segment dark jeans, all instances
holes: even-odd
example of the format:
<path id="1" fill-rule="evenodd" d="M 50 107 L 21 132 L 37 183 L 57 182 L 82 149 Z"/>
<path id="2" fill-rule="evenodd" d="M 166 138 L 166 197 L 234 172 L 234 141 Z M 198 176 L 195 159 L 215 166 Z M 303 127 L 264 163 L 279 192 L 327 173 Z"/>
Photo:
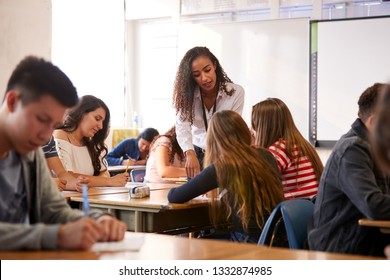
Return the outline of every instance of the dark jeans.
<path id="1" fill-rule="evenodd" d="M 201 148 L 195 145 L 194 144 L 194 149 L 200 164 L 200 169 L 203 170 L 203 166 L 204 156 L 205 152 L 204 149 Z"/>

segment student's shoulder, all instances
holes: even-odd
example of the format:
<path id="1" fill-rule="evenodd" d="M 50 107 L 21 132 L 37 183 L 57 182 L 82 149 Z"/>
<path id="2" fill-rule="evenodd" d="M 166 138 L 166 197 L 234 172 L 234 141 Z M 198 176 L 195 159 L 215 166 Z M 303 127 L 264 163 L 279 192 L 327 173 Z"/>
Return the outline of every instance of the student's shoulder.
<path id="1" fill-rule="evenodd" d="M 68 141 L 68 137 L 67 132 L 63 131 L 65 130 L 58 129 L 53 131 L 53 137 L 56 139 L 64 140 Z"/>

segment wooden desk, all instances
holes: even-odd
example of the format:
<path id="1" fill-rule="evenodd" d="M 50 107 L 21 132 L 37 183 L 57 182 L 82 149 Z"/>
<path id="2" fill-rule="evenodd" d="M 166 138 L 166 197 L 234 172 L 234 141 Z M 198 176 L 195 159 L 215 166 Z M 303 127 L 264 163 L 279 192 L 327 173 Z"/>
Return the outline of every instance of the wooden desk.
<path id="1" fill-rule="evenodd" d="M 23 259 L 23 260 L 32 259 L 60 259 L 85 260 L 108 259 L 117 259 L 124 260 L 128 259 L 149 260 L 237 260 L 241 259 L 248 260 L 362 260 L 383 260 L 383 258 L 379 258 L 355 255 L 339 254 L 314 251 L 298 250 L 293 250 L 282 248 L 274 248 L 252 244 L 235 243 L 226 241 L 217 241 L 201 239 L 191 239 L 165 235 L 145 233 L 126 233 L 130 234 L 144 235 L 144 241 L 139 251 L 108 252 L 76 251 L 30 251 L 0 252 L 0 260 Z"/>
<path id="2" fill-rule="evenodd" d="M 173 231 L 177 229 L 190 228 L 208 226 L 211 224 L 209 217 L 209 209 L 208 211 L 209 201 L 202 199 L 195 199 L 183 204 L 172 204 L 168 202 L 167 195 L 170 188 L 159 189 L 155 189 L 150 192 L 150 197 L 144 198 L 130 198 L 129 193 L 100 194 L 89 196 L 89 203 L 91 208 L 103 208 L 107 209 L 111 212 L 115 211 L 118 218 L 127 223 L 128 230 L 138 232 L 162 232 Z M 73 202 L 82 203 L 82 197 L 78 196 L 73 196 L 69 199 Z"/>
<path id="3" fill-rule="evenodd" d="M 114 166 L 108 166 L 107 169 L 110 174 L 114 174 L 121 173 L 125 172 L 125 171 L 127 167 L 126 165 L 118 165 Z M 144 165 L 129 165 L 128 167 L 128 171 L 135 169 L 137 170 L 141 169 L 145 169 L 147 167 Z"/>
<path id="4" fill-rule="evenodd" d="M 128 189 L 124 187 L 91 187 L 88 189 L 88 193 L 89 197 L 91 195 L 108 194 L 119 193 L 124 193 L 128 192 Z M 69 199 L 72 197 L 82 197 L 82 193 L 81 192 L 73 191 L 63 191 L 61 192 L 64 197 L 65 198 Z"/>
<path id="5" fill-rule="evenodd" d="M 376 220 L 364 219 L 360 219 L 359 221 L 359 225 L 364 226 L 375 227 L 379 227 L 381 232 L 383 233 L 390 234 L 390 220 Z"/>
<path id="6" fill-rule="evenodd" d="M 147 186 L 149 187 L 151 191 L 156 190 L 169 189 L 181 186 L 181 183 L 146 183 L 132 182 L 128 182 L 125 187 L 125 188 L 129 188 L 133 186 Z"/>

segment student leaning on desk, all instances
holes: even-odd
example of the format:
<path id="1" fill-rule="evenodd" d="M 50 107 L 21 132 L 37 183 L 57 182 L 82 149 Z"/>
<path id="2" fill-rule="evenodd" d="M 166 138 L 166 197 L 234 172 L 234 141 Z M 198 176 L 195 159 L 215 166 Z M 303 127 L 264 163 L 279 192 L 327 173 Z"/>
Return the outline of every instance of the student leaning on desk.
<path id="1" fill-rule="evenodd" d="M 150 146 L 155 137 L 159 136 L 159 132 L 154 128 L 147 128 L 141 132 L 137 138 L 128 138 L 123 140 L 107 154 L 107 161 L 109 166 L 122 165 L 146 165 L 148 155 Z"/>
<path id="2" fill-rule="evenodd" d="M 257 243 L 266 219 L 277 204 L 284 200 L 279 171 L 275 160 L 271 153 L 261 147 L 257 149 L 251 146 L 251 136 L 247 125 L 239 114 L 230 110 L 224 110 L 215 113 L 210 122 L 206 140 L 205 168 L 197 175 L 188 182 L 177 188 L 169 190 L 168 199 L 170 203 L 182 203 L 210 191 L 214 202 L 219 195 L 223 208 L 213 208 L 211 216 L 214 224 L 233 224 L 232 228 L 223 229 L 228 234 L 227 239 L 239 242 Z M 217 188 L 220 192 L 217 197 L 216 192 Z"/>
<path id="3" fill-rule="evenodd" d="M 62 126 L 53 133 L 56 143 L 57 151 L 65 169 L 76 176 L 84 176 L 89 181 L 88 186 L 93 187 L 106 186 L 121 187 L 125 186 L 129 178 L 129 174 L 124 172 L 111 177 L 107 169 L 107 164 L 105 159 L 107 154 L 107 149 L 104 142 L 108 134 L 110 118 L 110 111 L 104 102 L 100 99 L 91 95 L 86 95 L 82 97 L 77 105 L 66 112 Z"/>
<path id="4" fill-rule="evenodd" d="M 71 208 L 61 196 L 52 180 L 44 157 L 40 147 L 48 142 L 52 134 L 54 128 L 60 124 L 66 109 L 76 104 L 78 100 L 76 91 L 70 80 L 60 69 L 49 62 L 35 57 L 27 57 L 19 63 L 9 79 L 4 100 L 0 109 L 0 250 L 12 250 L 29 249 L 33 250 L 61 248 L 66 249 L 89 249 L 97 240 L 123 240 L 126 228 L 125 224 L 108 215 L 104 215 L 100 212 L 90 212 L 88 217 L 83 217 L 83 212 Z"/>
<path id="5" fill-rule="evenodd" d="M 83 184 L 88 184 L 88 179 L 82 176 L 75 176 L 71 173 L 66 171 L 58 155 L 56 148 L 55 142 L 53 137 L 51 137 L 48 143 L 42 146 L 42 149 L 52 176 L 52 179 L 57 183 L 57 188 L 61 191 L 73 191 L 75 190 L 81 192 Z"/>
<path id="6" fill-rule="evenodd" d="M 175 125 L 164 134 L 157 136 L 152 143 L 150 151 L 149 158 L 146 165 L 145 181 L 149 183 L 165 183 L 164 178 L 169 178 L 186 177 L 185 162 L 185 157 L 183 152 L 177 141 Z"/>

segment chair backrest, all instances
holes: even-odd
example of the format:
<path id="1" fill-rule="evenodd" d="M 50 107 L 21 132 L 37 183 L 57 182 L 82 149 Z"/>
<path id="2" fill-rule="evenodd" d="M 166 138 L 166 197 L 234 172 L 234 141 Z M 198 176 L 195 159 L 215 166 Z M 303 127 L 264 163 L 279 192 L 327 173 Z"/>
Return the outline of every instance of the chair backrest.
<path id="1" fill-rule="evenodd" d="M 314 210 L 314 205 L 310 200 L 304 199 L 290 199 L 282 202 L 274 208 L 264 227 L 258 243 L 260 245 L 279 246 L 274 244 L 274 240 L 281 240 L 284 238 L 278 235 L 285 233 L 287 238 L 289 248 L 294 249 L 303 249 L 308 236 L 308 225 L 312 217 Z M 280 230 L 280 224 L 284 225 L 284 230 Z"/>
<path id="2" fill-rule="evenodd" d="M 144 179 L 146 170 L 144 169 L 134 169 L 130 171 L 130 177 L 132 182 L 144 182 Z"/>

